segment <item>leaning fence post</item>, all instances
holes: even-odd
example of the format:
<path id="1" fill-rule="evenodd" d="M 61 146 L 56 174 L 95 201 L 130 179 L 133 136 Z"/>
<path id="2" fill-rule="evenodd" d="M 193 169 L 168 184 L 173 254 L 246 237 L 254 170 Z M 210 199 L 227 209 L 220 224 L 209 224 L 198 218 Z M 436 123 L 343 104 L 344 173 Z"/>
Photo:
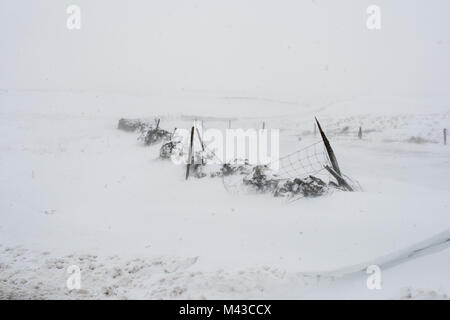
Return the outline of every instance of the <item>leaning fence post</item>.
<path id="1" fill-rule="evenodd" d="M 342 186 L 348 190 L 346 191 L 354 191 L 352 187 L 347 183 L 343 177 L 335 172 L 334 169 L 330 168 L 327 164 L 325 167 L 325 168 L 338 182 L 339 185 Z"/>
<path id="2" fill-rule="evenodd" d="M 157 120 L 156 129 L 159 129 L 160 119 L 158 118 Z"/>
<path id="3" fill-rule="evenodd" d="M 191 130 L 190 144 L 189 149 L 188 157 L 188 161 L 186 169 L 186 180 L 187 180 L 189 176 L 191 163 L 194 161 L 192 161 L 193 153 L 193 145 L 194 129 L 194 125 Z"/>
<path id="4" fill-rule="evenodd" d="M 445 128 L 443 130 L 444 146 L 445 145 L 447 144 L 447 129 Z"/>
<path id="5" fill-rule="evenodd" d="M 315 118 L 317 126 L 321 135 L 323 141 L 331 163 L 334 170 L 338 175 L 341 175 L 341 173 L 336 157 L 332 148 L 330 144 L 328 139 L 322 129 L 319 122 L 318 122 L 317 118 Z"/>
<path id="6" fill-rule="evenodd" d="M 172 140 L 173 140 L 176 132 L 177 128 L 175 127 L 172 134 L 171 139 Z"/>
<path id="7" fill-rule="evenodd" d="M 202 148 L 202 155 L 201 157 L 203 158 L 201 159 L 202 161 L 203 166 L 205 164 L 203 156 L 204 156 L 205 148 L 202 138 L 198 129 L 199 128 L 195 128 L 197 133 L 198 138 Z"/>
<path id="8" fill-rule="evenodd" d="M 360 125 L 358 133 L 358 138 L 361 139 L 362 139 L 362 128 Z"/>

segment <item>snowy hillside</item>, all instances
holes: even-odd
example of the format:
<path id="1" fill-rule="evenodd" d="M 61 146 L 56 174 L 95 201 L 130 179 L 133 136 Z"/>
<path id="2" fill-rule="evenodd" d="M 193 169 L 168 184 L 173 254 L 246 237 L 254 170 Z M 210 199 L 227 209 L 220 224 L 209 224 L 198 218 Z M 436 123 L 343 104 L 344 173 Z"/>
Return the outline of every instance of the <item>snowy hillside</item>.
<path id="1" fill-rule="evenodd" d="M 450 294 L 450 251 L 448 247 L 450 236 L 449 160 L 450 148 L 442 144 L 442 129 L 450 126 L 450 106 L 448 97 L 435 98 L 365 97 L 276 100 L 272 98 L 192 95 L 178 96 L 126 95 L 83 92 L 2 91 L 0 99 L 0 298 L 111 298 L 116 299 L 171 298 L 296 298 L 447 298 Z M 281 156 L 321 139 L 314 135 L 314 116 L 318 117 L 330 138 L 343 172 L 360 183 L 362 191 L 352 192 L 335 191 L 327 196 L 290 202 L 262 194 L 229 194 L 219 178 L 184 179 L 184 168 L 158 159 L 160 145 L 145 147 L 135 134 L 117 130 L 117 122 L 121 117 L 149 119 L 161 117 L 161 127 L 170 131 L 174 128 L 189 128 L 195 118 L 204 120 L 205 126 L 226 127 L 230 118 L 234 127 L 259 127 L 263 120 L 268 128 L 280 128 Z M 382 272 L 382 290 L 369 290 L 366 286 L 367 275 L 364 270 L 371 264 L 378 264 Z M 71 264 L 81 267 L 82 290 L 66 289 L 67 269 Z M 364 137 L 358 140 L 357 133 L 361 125 Z"/>
<path id="2" fill-rule="evenodd" d="M 450 298 L 450 141 L 444 143 L 450 129 L 450 0 L 308 0 L 136 0 L 132 1 L 88 0 L 0 0 L 0 299 L 430 299 Z M 187 163 L 176 164 L 177 157 Z"/>

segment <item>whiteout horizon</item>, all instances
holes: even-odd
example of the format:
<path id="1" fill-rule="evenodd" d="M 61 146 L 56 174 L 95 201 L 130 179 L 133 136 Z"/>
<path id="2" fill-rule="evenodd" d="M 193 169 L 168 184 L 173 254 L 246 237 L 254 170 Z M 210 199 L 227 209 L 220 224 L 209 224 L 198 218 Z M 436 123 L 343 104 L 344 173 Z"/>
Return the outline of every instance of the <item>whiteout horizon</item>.
<path id="1" fill-rule="evenodd" d="M 222 164 L 226 163 L 241 164 L 247 163 L 253 165 L 268 165 L 273 171 L 278 171 L 279 167 L 279 129 L 229 129 L 223 130 L 212 128 L 204 130 L 200 128 L 196 132 L 201 140 L 205 149 L 214 153 L 214 157 L 206 157 L 200 162 L 194 156 L 194 164 L 200 163 L 207 164 Z M 173 139 L 181 142 L 183 146 L 189 146 L 191 137 L 191 130 L 178 128 Z M 174 164 L 188 164 L 190 161 L 188 151 L 181 154 L 172 154 L 171 159 Z"/>

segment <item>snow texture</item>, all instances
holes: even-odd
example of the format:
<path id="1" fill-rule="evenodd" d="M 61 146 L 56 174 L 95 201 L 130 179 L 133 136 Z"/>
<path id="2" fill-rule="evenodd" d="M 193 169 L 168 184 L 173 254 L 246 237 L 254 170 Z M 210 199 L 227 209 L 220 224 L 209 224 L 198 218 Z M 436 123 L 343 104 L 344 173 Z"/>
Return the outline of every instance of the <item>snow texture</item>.
<path id="1" fill-rule="evenodd" d="M 211 97 L 162 98 L 88 93 L 3 92 L 0 96 L 0 172 L 0 298 L 15 299 L 55 298 L 60 299 L 179 299 L 283 298 L 442 299 L 450 295 L 449 207 L 450 203 L 448 182 L 450 149 L 442 144 L 442 129 L 448 124 L 450 113 L 446 100 L 386 98 L 382 100 L 362 98 L 293 106 L 275 102 L 228 100 Z M 203 120 L 208 127 L 226 128 L 231 118 L 233 127 L 259 127 L 264 120 L 268 128 L 281 128 L 281 156 L 318 141 L 319 137 L 314 135 L 313 117 L 318 116 L 329 137 L 343 172 L 357 179 L 363 188 L 358 192 L 335 191 L 321 197 L 305 198 L 289 203 L 267 194 L 229 194 L 220 178 L 184 179 L 185 167 L 159 160 L 161 143 L 147 147 L 137 140 L 137 134 L 117 130 L 117 121 L 122 118 L 160 118 L 163 129 L 190 128 L 194 119 Z M 365 268 L 374 263 L 380 266 L 382 273 L 382 290 L 367 290 Z M 67 268 L 75 264 L 81 268 L 81 290 L 67 290 Z M 185 116 L 184 105 L 189 102 L 192 106 L 192 116 Z M 412 136 L 425 139 L 424 143 L 409 143 Z M 363 139 L 357 138 L 360 125 L 363 129 Z M 149 100 L 156 106 L 148 113 Z"/>

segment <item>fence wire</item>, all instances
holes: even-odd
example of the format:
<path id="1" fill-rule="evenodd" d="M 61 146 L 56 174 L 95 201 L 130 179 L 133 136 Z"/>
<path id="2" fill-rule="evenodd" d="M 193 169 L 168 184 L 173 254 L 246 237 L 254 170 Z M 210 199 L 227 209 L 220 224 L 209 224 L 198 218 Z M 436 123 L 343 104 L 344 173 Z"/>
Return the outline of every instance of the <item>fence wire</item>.
<path id="1" fill-rule="evenodd" d="M 331 163 L 322 140 L 282 157 L 267 166 L 278 165 L 278 171 L 274 173 L 273 179 L 280 181 L 293 180 L 297 178 L 304 179 L 310 176 L 320 178 L 326 182 L 329 182 L 331 176 L 325 168 L 326 165 L 331 166 Z M 245 176 L 237 174 L 239 175 L 233 175 L 223 176 L 223 184 L 226 190 L 232 194 L 255 193 L 255 190 L 250 186 L 243 185 L 243 179 Z"/>
<path id="2" fill-rule="evenodd" d="M 315 176 L 322 175 L 328 176 L 328 173 L 324 167 L 331 164 L 322 141 L 320 141 L 280 158 L 271 164 L 272 168 L 275 164 L 279 168 L 277 174 L 278 180 L 283 180 L 299 178 L 305 178 L 311 175 Z"/>

